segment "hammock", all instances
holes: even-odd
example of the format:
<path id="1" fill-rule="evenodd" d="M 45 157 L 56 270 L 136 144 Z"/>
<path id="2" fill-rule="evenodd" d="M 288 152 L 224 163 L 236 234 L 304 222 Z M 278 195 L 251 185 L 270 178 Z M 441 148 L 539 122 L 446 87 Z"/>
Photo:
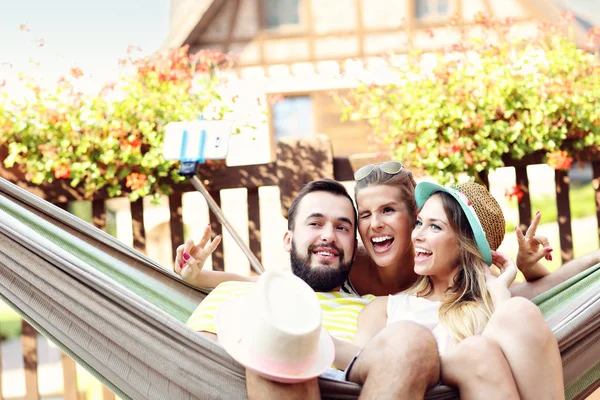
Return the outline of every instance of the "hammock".
<path id="1" fill-rule="evenodd" d="M 0 296 L 36 328 L 123 399 L 246 399 L 244 371 L 222 348 L 207 340 L 185 326 L 185 322 L 207 293 L 189 286 L 168 270 L 110 236 L 59 208 L 0 178 Z M 534 299 L 541 309 L 559 341 L 565 373 L 565 391 L 568 399 L 583 399 L 600 385 L 600 264 L 579 275 Z M 359 393 L 359 385 L 320 378 L 322 398 L 339 399 L 355 399 Z M 458 399 L 457 392 L 442 385 L 428 392 L 426 399 Z"/>

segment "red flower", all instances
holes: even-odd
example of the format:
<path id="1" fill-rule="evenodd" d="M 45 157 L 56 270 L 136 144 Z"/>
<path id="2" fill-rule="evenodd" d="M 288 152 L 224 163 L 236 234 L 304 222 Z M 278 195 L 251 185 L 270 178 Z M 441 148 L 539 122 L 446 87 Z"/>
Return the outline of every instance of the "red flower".
<path id="1" fill-rule="evenodd" d="M 142 143 L 139 137 L 134 137 L 133 139 L 125 141 L 125 146 L 131 147 L 132 149 L 136 149 L 140 147 Z"/>
<path id="2" fill-rule="evenodd" d="M 471 152 L 469 152 L 464 155 L 464 157 L 465 163 L 469 166 L 473 165 L 474 164 L 474 160 Z"/>
<path id="3" fill-rule="evenodd" d="M 547 159 L 547 164 L 556 170 L 566 170 L 570 169 L 573 159 L 574 158 L 570 157 L 566 151 L 559 150 L 549 153 Z"/>
<path id="4" fill-rule="evenodd" d="M 70 177 L 70 168 L 68 165 L 62 164 L 57 164 L 53 169 L 54 173 L 54 177 L 57 179 L 66 179 Z"/>
<path id="5" fill-rule="evenodd" d="M 515 186 L 505 190 L 505 196 L 510 200 L 516 199 L 519 203 L 525 194 L 524 192 L 519 185 L 515 185 Z"/>
<path id="6" fill-rule="evenodd" d="M 127 176 L 126 181 L 126 187 L 130 188 L 133 192 L 134 191 L 141 189 L 146 185 L 147 181 L 147 176 L 148 175 L 135 172 L 133 172 Z"/>

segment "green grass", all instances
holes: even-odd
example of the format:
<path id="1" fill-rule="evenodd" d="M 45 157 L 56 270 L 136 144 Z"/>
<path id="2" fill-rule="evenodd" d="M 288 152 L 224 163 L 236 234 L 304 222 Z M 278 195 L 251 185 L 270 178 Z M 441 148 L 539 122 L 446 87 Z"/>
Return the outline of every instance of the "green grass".
<path id="1" fill-rule="evenodd" d="M 595 197 L 595 191 L 591 184 L 572 186 L 569 191 L 570 207 L 572 220 L 593 216 L 596 212 Z M 538 195 L 532 194 L 531 201 L 532 219 L 535 212 L 540 211 L 542 215 L 540 224 L 555 222 L 557 221 L 557 216 L 556 197 L 553 195 Z M 512 232 L 514 229 L 514 223 L 507 222 L 506 232 Z M 510 201 L 510 207 L 516 210 L 517 206 L 516 201 Z"/>
<path id="2" fill-rule="evenodd" d="M 6 304 L 0 301 L 0 333 L 3 340 L 11 339 L 20 336 L 21 330 L 21 317 Z"/>

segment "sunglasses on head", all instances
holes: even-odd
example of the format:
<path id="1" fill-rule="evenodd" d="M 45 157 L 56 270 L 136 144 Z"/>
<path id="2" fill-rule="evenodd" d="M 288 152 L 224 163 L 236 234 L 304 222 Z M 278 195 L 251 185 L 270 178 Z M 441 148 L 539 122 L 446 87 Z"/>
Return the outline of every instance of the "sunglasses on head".
<path id="1" fill-rule="evenodd" d="M 357 181 L 364 179 L 368 176 L 377 168 L 386 173 L 391 175 L 395 175 L 404 170 L 403 164 L 397 161 L 387 161 L 385 162 L 370 164 L 362 167 L 357 170 L 354 175 L 354 179 Z"/>

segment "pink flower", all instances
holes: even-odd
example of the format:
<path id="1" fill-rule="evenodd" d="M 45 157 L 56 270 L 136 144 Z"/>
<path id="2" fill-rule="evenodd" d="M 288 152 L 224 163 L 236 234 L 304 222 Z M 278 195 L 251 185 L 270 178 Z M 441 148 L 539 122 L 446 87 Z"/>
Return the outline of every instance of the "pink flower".
<path id="1" fill-rule="evenodd" d="M 82 77 L 84 75 L 81 69 L 77 67 L 73 68 L 71 68 L 70 73 L 73 77 L 77 79 L 78 78 Z"/>
<path id="2" fill-rule="evenodd" d="M 573 12 L 569 10 L 563 10 L 565 11 L 561 11 L 561 19 L 566 22 L 570 23 L 571 22 L 575 19 L 575 16 Z"/>

